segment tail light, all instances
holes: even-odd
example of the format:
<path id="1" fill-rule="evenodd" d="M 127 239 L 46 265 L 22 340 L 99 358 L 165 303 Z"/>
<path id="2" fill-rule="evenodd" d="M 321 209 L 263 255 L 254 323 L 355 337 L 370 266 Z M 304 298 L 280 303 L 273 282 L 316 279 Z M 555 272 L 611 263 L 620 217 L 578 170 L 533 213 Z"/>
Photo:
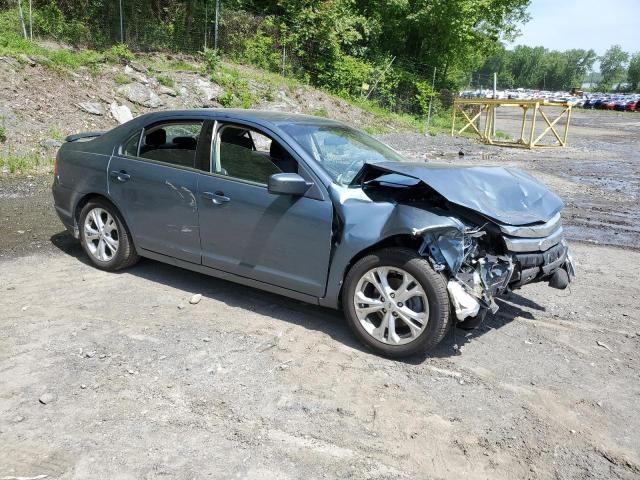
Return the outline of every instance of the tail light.
<path id="1" fill-rule="evenodd" d="M 60 156 L 59 149 L 55 157 L 53 175 L 54 173 L 54 177 L 58 177 L 59 171 L 59 154 Z"/>

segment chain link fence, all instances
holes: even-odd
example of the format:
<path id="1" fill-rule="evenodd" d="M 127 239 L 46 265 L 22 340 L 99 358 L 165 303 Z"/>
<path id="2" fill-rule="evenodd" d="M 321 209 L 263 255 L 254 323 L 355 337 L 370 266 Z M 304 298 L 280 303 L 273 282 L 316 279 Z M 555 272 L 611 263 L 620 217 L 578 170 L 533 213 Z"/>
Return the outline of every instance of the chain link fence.
<path id="1" fill-rule="evenodd" d="M 100 50 L 119 44 L 126 44 L 130 50 L 137 52 L 156 52 L 196 54 L 207 49 L 216 49 L 219 55 L 235 62 L 249 64 L 327 89 L 344 96 L 372 101 L 384 108 L 398 112 L 426 115 L 429 103 L 436 97 L 437 108 L 447 107 L 454 96 L 446 91 L 437 95 L 430 84 L 435 67 L 389 56 L 367 61 L 329 51 L 313 41 L 296 41 L 285 18 L 261 15 L 235 8 L 233 0 L 205 0 L 183 1 L 155 0 L 114 0 L 110 1 L 82 0 L 82 9 L 78 5 L 78 0 L 20 0 L 27 32 L 31 30 L 35 39 L 48 39 L 77 47 L 87 47 Z M 17 0 L 0 0 L 0 27 L 21 35 L 22 30 Z"/>

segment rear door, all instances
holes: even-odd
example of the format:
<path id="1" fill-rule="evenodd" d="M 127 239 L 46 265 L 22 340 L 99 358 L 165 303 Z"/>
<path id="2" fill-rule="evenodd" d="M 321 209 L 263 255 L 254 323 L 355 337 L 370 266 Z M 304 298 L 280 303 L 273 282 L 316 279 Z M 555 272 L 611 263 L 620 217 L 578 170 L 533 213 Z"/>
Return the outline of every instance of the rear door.
<path id="1" fill-rule="evenodd" d="M 208 142 L 205 137 L 210 130 L 210 123 L 202 120 L 181 120 L 150 125 L 128 139 L 109 163 L 109 194 L 122 212 L 132 233 L 136 247 L 194 263 L 201 263 L 200 240 L 198 221 L 197 183 L 200 151 L 208 158 Z"/>
<path id="2" fill-rule="evenodd" d="M 333 206 L 327 195 L 315 186 L 304 196 L 278 195 L 270 194 L 267 189 L 268 176 L 283 171 L 299 173 L 308 180 L 316 181 L 287 147 L 259 129 L 237 124 L 218 124 L 211 158 L 212 174 L 200 174 L 198 184 L 200 233 L 203 265 L 318 297 L 324 296 L 330 254 Z"/>

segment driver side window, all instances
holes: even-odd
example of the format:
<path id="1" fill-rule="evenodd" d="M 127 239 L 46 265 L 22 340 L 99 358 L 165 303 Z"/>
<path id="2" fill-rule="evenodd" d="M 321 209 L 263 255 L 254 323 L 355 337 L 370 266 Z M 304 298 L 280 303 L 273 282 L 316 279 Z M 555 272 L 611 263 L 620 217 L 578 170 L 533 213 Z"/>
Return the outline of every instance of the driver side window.
<path id="1" fill-rule="evenodd" d="M 224 125 L 219 129 L 212 157 L 212 172 L 221 175 L 266 185 L 270 176 L 277 173 L 286 172 L 297 173 L 298 169 L 297 163 L 286 150 L 276 141 L 253 129 L 236 125 Z"/>

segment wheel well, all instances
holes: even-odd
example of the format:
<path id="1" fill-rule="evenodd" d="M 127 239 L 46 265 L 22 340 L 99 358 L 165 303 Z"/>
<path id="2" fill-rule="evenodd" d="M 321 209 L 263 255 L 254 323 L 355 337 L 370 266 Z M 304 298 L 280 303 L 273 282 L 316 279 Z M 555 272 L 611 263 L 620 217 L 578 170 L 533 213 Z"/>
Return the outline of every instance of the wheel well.
<path id="1" fill-rule="evenodd" d="M 407 234 L 400 234 L 388 237 L 366 248 L 355 255 L 348 263 L 344 270 L 338 299 L 339 306 L 341 307 L 342 291 L 344 287 L 344 280 L 352 266 L 362 258 L 375 251 L 385 248 L 400 247 L 407 248 L 418 251 L 422 243 L 422 238 Z"/>
<path id="2" fill-rule="evenodd" d="M 119 210 L 108 198 L 103 195 L 95 193 L 91 193 L 83 196 L 77 203 L 74 212 L 74 220 L 77 226 L 79 223 L 79 217 L 80 213 L 86 204 L 93 200 L 99 199 L 108 203 L 111 205 L 119 212 Z"/>

